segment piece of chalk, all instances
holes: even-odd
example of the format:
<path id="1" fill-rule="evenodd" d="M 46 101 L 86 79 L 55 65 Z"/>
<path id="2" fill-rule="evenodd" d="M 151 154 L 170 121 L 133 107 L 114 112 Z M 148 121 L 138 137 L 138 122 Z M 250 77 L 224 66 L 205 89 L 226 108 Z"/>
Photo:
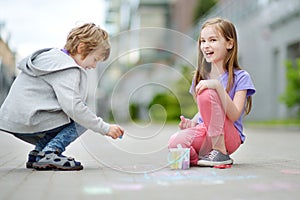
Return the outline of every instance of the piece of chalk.
<path id="1" fill-rule="evenodd" d="M 212 168 L 224 169 L 227 168 L 231 168 L 232 165 L 226 164 L 224 165 L 217 165 Z"/>
<path id="2" fill-rule="evenodd" d="M 123 137 L 123 135 L 119 136 L 119 139 L 122 139 Z"/>

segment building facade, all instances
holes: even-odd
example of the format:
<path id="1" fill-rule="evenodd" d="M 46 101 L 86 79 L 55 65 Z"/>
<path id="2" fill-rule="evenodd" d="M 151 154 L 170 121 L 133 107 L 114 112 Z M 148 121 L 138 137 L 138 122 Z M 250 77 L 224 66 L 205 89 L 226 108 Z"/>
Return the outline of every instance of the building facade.
<path id="1" fill-rule="evenodd" d="M 15 53 L 9 48 L 8 43 L 3 40 L 0 35 L 0 105 L 2 104 L 6 97 L 9 91 L 11 85 L 15 77 Z"/>
<path id="2" fill-rule="evenodd" d="M 178 57 L 187 65 L 188 60 L 195 61 L 196 54 L 194 51 L 191 59 L 186 53 L 182 53 L 183 49 L 182 43 L 187 46 L 190 43 L 197 43 L 191 38 L 185 38 L 182 32 L 190 29 L 192 25 L 190 14 L 196 0 L 187 0 L 191 3 L 184 6 L 186 14 L 179 8 L 184 4 L 185 0 L 133 0 L 123 1 L 113 0 L 107 2 L 106 26 L 110 36 L 112 48 L 110 57 L 107 62 L 99 64 L 97 78 L 95 75 L 94 81 L 98 81 L 99 85 L 92 93 L 96 96 L 96 104 L 96 110 L 98 114 L 105 117 L 110 111 L 115 119 L 125 121 L 130 119 L 128 111 L 131 103 L 135 104 L 139 111 L 139 116 L 141 120 L 147 120 L 149 116 L 148 105 L 155 95 L 165 90 L 173 90 L 171 85 L 182 75 L 176 67 L 178 61 Z M 181 42 L 184 40 L 188 41 L 187 43 Z M 114 99 L 119 99 L 115 103 Z M 112 105 L 108 109 L 107 105 Z M 188 88 L 190 83 L 185 86 Z M 118 111 L 114 112 L 115 107 Z M 183 58 L 179 57 L 184 54 Z M 190 46 L 191 49 L 196 50 Z"/>

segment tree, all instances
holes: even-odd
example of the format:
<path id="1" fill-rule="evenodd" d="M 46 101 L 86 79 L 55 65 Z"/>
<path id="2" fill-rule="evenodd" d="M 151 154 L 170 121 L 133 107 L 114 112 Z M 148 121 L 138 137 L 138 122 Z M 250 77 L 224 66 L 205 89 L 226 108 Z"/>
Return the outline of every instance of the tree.
<path id="1" fill-rule="evenodd" d="M 194 22 L 196 22 L 208 12 L 218 1 L 219 0 L 198 0 L 198 1 L 195 8 L 194 12 L 194 16 L 193 18 Z"/>

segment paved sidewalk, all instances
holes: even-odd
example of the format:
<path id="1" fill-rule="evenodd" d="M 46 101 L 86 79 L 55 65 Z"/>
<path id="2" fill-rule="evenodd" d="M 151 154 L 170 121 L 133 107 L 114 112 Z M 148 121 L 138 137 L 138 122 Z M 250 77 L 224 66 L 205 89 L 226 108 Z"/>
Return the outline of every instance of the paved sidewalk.
<path id="1" fill-rule="evenodd" d="M 171 134 L 177 130 L 176 125 L 135 127 L 127 125 L 126 128 L 127 132 L 123 139 L 114 141 L 91 132 L 87 132 L 67 149 L 64 155 L 73 156 L 84 164 L 84 170 L 72 172 L 50 171 L 37 171 L 24 168 L 28 153 L 33 147 L 7 134 L 0 132 L 0 200 L 21 199 L 39 200 L 56 199 L 74 200 L 81 199 L 139 199 L 165 199 L 180 199 L 235 200 L 300 199 L 300 128 L 285 129 L 281 128 L 245 128 L 247 139 L 245 143 L 232 157 L 235 161 L 234 167 L 227 169 L 201 168 L 195 167 L 185 170 L 171 170 L 168 166 L 166 143 Z"/>

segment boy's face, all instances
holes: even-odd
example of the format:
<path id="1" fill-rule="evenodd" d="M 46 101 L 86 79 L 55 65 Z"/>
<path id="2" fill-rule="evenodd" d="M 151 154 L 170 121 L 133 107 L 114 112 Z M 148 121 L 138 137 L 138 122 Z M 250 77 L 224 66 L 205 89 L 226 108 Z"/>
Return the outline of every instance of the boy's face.
<path id="1" fill-rule="evenodd" d="M 74 58 L 77 64 L 85 69 L 92 69 L 96 68 L 97 63 L 103 61 L 105 57 L 103 52 L 105 51 L 101 48 L 100 48 L 96 50 L 87 55 L 83 60 L 80 54 L 78 54 L 74 57 L 76 58 Z"/>

